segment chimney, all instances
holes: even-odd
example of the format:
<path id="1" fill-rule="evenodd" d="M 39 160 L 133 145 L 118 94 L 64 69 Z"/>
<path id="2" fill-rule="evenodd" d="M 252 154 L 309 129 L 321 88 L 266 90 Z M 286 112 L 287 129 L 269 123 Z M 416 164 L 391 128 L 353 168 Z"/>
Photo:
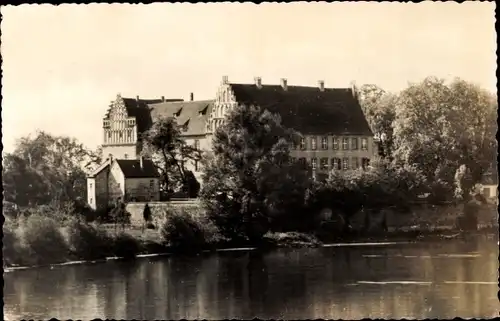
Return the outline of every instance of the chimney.
<path id="1" fill-rule="evenodd" d="M 140 164 L 140 167 L 142 171 L 143 169 L 143 156 L 140 156 L 139 160 Z"/>
<path id="2" fill-rule="evenodd" d="M 286 78 L 282 78 L 281 81 L 281 85 L 284 90 L 287 91 L 287 80 Z"/>
<path id="3" fill-rule="evenodd" d="M 325 89 L 324 85 L 324 81 L 323 80 L 319 80 L 318 83 L 318 85 L 321 92 L 322 90 L 322 93 Z"/>
<path id="4" fill-rule="evenodd" d="M 223 76 L 222 79 L 222 84 L 228 84 L 228 76 Z"/>
<path id="5" fill-rule="evenodd" d="M 254 79 L 256 87 L 260 89 L 261 87 L 262 89 L 262 82 L 261 77 L 254 77 Z"/>
<path id="6" fill-rule="evenodd" d="M 165 102 L 165 96 L 161 96 L 161 101 L 164 102 Z"/>
<path id="7" fill-rule="evenodd" d="M 137 94 L 136 99 L 138 102 L 140 98 L 139 99 L 139 95 L 138 96 Z"/>
<path id="8" fill-rule="evenodd" d="M 194 101 L 194 93 L 191 92 L 190 95 L 190 101 Z"/>

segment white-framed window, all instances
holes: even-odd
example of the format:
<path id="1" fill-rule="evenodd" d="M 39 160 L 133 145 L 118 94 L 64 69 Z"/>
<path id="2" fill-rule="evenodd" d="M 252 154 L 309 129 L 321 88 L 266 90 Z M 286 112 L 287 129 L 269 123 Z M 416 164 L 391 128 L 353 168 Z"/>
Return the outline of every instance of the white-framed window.
<path id="1" fill-rule="evenodd" d="M 344 150 L 348 150 L 349 148 L 349 138 L 343 138 L 342 143 L 342 149 Z"/>
<path id="2" fill-rule="evenodd" d="M 315 170 L 317 169 L 317 158 L 312 158 L 311 161 L 312 169 Z"/>
<path id="3" fill-rule="evenodd" d="M 352 157 L 352 169 L 358 169 L 359 167 L 359 161 L 358 157 Z"/>
<path id="4" fill-rule="evenodd" d="M 306 143 L 305 138 L 301 138 L 300 144 L 300 148 L 303 150 L 307 149 L 306 148 Z"/>
<path id="5" fill-rule="evenodd" d="M 333 137 L 333 148 L 334 150 L 338 150 L 339 148 L 339 138 L 335 137 Z"/>
<path id="6" fill-rule="evenodd" d="M 356 137 L 354 138 L 352 138 L 351 143 L 351 149 L 354 150 L 358 150 L 358 138 Z"/>
<path id="7" fill-rule="evenodd" d="M 317 138 L 315 137 L 311 137 L 311 148 L 312 150 L 316 150 L 317 148 Z"/>
<path id="8" fill-rule="evenodd" d="M 329 165 L 328 162 L 328 158 L 321 158 L 320 161 L 320 169 L 323 170 L 328 170 Z"/>
<path id="9" fill-rule="evenodd" d="M 328 137 L 322 137 L 321 141 L 321 145 L 323 150 L 327 150 L 328 148 Z"/>
<path id="10" fill-rule="evenodd" d="M 89 203 L 92 204 L 93 204 L 93 198 L 90 198 L 90 199 Z"/>
<path id="11" fill-rule="evenodd" d="M 367 169 L 369 165 L 370 161 L 370 159 L 368 158 L 362 158 L 362 167 L 363 169 Z"/>
<path id="12" fill-rule="evenodd" d="M 344 157 L 342 160 L 342 169 L 344 170 L 348 170 L 349 168 L 349 159 L 348 157 Z"/>
<path id="13" fill-rule="evenodd" d="M 302 157 L 298 159 L 298 160 L 300 164 L 303 169 L 307 168 L 307 165 L 306 158 Z"/>
<path id="14" fill-rule="evenodd" d="M 91 183 L 89 183 L 89 189 L 92 190 L 93 184 Z"/>
<path id="15" fill-rule="evenodd" d="M 341 162 L 340 158 L 332 158 L 331 161 L 332 169 L 337 170 L 341 170 Z"/>
<path id="16" fill-rule="evenodd" d="M 364 151 L 368 150 L 368 139 L 366 138 L 362 138 L 361 141 L 361 150 L 365 150 Z"/>
<path id="17" fill-rule="evenodd" d="M 124 155 L 124 159 L 128 159 L 128 155 L 126 152 Z"/>

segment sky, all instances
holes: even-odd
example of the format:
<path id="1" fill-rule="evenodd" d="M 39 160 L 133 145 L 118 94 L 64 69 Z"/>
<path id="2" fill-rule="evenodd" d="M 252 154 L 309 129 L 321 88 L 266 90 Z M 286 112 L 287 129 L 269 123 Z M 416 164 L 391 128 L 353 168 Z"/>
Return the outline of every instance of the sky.
<path id="1" fill-rule="evenodd" d="M 261 76 L 263 84 L 279 84 L 281 78 L 288 78 L 288 84 L 317 86 L 318 80 L 324 80 L 326 87 L 349 87 L 352 80 L 358 85 L 375 84 L 391 92 L 406 88 L 409 82 L 418 82 L 431 75 L 448 79 L 458 76 L 496 93 L 496 39 L 494 11 L 496 4 L 484 2 L 362 3 L 299 3 L 257 5 L 250 3 L 182 4 L 161 4 L 137 5 L 121 4 L 59 5 L 25 5 L 0 7 L 3 18 L 1 25 L 2 83 L 2 141 L 5 153 L 12 151 L 18 138 L 43 130 L 53 134 L 75 137 L 90 148 L 96 148 L 102 138 L 102 119 L 110 102 L 119 93 L 125 97 L 158 98 L 162 97 L 188 99 L 192 91 L 195 99 L 213 99 L 223 76 L 228 76 L 230 82 L 253 83 L 254 76 Z"/>

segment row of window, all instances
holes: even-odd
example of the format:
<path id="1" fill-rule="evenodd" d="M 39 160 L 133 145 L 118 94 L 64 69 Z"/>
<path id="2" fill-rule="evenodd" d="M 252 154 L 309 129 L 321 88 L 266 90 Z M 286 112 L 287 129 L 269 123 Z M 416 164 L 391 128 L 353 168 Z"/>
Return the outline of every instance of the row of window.
<path id="1" fill-rule="evenodd" d="M 331 148 L 334 150 L 339 150 L 341 144 L 342 150 L 358 150 L 359 147 L 363 150 L 368 150 L 368 138 L 361 138 L 361 146 L 358 145 L 359 138 L 356 137 L 352 138 L 344 138 L 332 137 L 331 142 Z M 301 138 L 299 145 L 294 145 L 292 149 L 298 149 L 305 150 L 308 146 L 312 150 L 318 150 L 318 137 L 311 137 L 307 140 L 310 140 L 308 145 L 306 138 Z M 320 146 L 322 150 L 329 150 L 330 141 L 329 137 L 325 136 L 321 138 L 321 142 Z"/>
<path id="2" fill-rule="evenodd" d="M 369 158 L 347 157 L 342 158 L 319 158 L 319 170 L 327 170 L 331 169 L 338 170 L 345 170 L 362 168 L 365 169 L 369 166 L 370 160 Z M 313 170 L 318 170 L 318 158 L 312 158 L 310 163 Z M 303 164 L 304 168 L 307 166 L 307 162 L 306 158 L 292 158 L 292 161 L 297 161 L 302 164 Z"/>

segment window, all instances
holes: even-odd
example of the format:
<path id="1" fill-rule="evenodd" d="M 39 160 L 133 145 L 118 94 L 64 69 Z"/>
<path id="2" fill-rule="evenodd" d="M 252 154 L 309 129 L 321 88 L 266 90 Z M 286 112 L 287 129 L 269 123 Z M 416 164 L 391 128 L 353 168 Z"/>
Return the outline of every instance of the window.
<path id="1" fill-rule="evenodd" d="M 127 131 L 127 138 L 131 138 L 132 136 L 132 135 L 131 131 Z"/>
<path id="2" fill-rule="evenodd" d="M 351 143 L 351 149 L 354 150 L 358 150 L 358 138 L 352 138 Z"/>
<path id="3" fill-rule="evenodd" d="M 112 136 L 110 131 L 108 131 L 108 138 L 112 138 L 110 137 Z"/>
<path id="4" fill-rule="evenodd" d="M 314 170 L 318 169 L 317 168 L 317 160 L 316 158 L 312 158 L 311 161 L 313 171 Z"/>
<path id="5" fill-rule="evenodd" d="M 301 138 L 300 144 L 300 148 L 303 150 L 307 149 L 306 148 L 306 143 L 305 138 Z"/>
<path id="6" fill-rule="evenodd" d="M 89 185 L 89 189 L 91 190 L 93 186 L 93 184 L 91 182 Z"/>
<path id="7" fill-rule="evenodd" d="M 344 157 L 342 161 L 342 169 L 344 170 L 348 170 L 349 168 L 349 159 L 350 158 Z"/>
<path id="8" fill-rule="evenodd" d="M 352 160 L 352 169 L 358 169 L 359 167 L 359 161 L 358 157 L 353 157 Z"/>
<path id="9" fill-rule="evenodd" d="M 304 158 L 299 158 L 298 160 L 300 164 L 303 169 L 306 169 L 307 165 L 306 163 L 306 159 Z"/>
<path id="10" fill-rule="evenodd" d="M 119 135 L 120 138 L 123 138 L 123 132 L 120 132 Z"/>
<path id="11" fill-rule="evenodd" d="M 333 137 L 333 148 L 334 150 L 338 150 L 339 148 L 339 139 L 335 137 Z"/>
<path id="12" fill-rule="evenodd" d="M 343 138 L 342 147 L 343 150 L 348 150 L 349 146 L 349 139 L 347 138 Z"/>
<path id="13" fill-rule="evenodd" d="M 128 155 L 126 152 L 124 155 L 124 159 L 128 159 Z"/>
<path id="14" fill-rule="evenodd" d="M 195 140 L 195 142 L 194 146 L 196 150 L 199 150 L 200 146 L 199 140 Z"/>
<path id="15" fill-rule="evenodd" d="M 363 169 L 367 169 L 368 165 L 369 167 L 370 159 L 368 158 L 362 158 L 362 167 Z"/>
<path id="16" fill-rule="evenodd" d="M 320 169 L 323 170 L 328 170 L 328 158 L 321 158 L 320 163 Z"/>
<path id="17" fill-rule="evenodd" d="M 311 148 L 312 150 L 316 150 L 317 148 L 317 138 L 315 137 L 311 137 Z"/>
<path id="18" fill-rule="evenodd" d="M 292 164 L 296 162 L 296 158 L 294 157 L 290 157 L 290 164 Z"/>
<path id="19" fill-rule="evenodd" d="M 326 137 L 322 137 L 322 141 L 321 142 L 322 148 L 323 150 L 327 150 L 328 148 L 328 138 Z"/>
<path id="20" fill-rule="evenodd" d="M 341 163 L 339 158 L 333 158 L 331 159 L 332 169 L 335 170 L 340 170 L 341 168 Z"/>
<path id="21" fill-rule="evenodd" d="M 93 198 L 90 198 L 90 199 L 89 203 L 92 204 L 93 204 Z"/>
<path id="22" fill-rule="evenodd" d="M 361 141 L 361 150 L 365 150 L 364 151 L 368 150 L 368 139 L 366 138 L 362 138 Z"/>

